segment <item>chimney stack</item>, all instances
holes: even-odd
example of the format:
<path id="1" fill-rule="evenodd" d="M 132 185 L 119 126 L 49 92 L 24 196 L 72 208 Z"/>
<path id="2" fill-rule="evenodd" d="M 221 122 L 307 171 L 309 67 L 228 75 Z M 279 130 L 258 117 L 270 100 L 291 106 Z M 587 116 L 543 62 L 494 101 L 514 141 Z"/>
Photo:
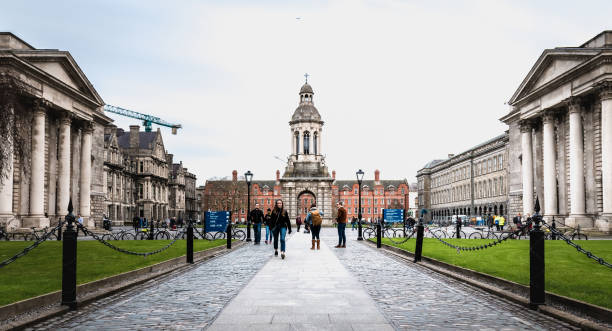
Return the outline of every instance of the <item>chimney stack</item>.
<path id="1" fill-rule="evenodd" d="M 380 172 L 377 168 L 377 170 L 375 170 L 375 180 L 376 182 L 380 181 Z"/>
<path id="2" fill-rule="evenodd" d="M 137 125 L 132 125 L 128 128 L 130 128 L 130 148 L 139 148 L 139 126 Z"/>
<path id="3" fill-rule="evenodd" d="M 238 178 L 238 174 L 237 170 L 233 170 L 232 173 L 232 180 L 235 182 L 237 182 Z"/>
<path id="4" fill-rule="evenodd" d="M 276 180 L 279 181 L 280 179 L 280 172 L 278 169 L 276 172 Z"/>
<path id="5" fill-rule="evenodd" d="M 334 169 L 332 172 L 332 177 L 335 181 L 336 177 L 336 172 Z"/>

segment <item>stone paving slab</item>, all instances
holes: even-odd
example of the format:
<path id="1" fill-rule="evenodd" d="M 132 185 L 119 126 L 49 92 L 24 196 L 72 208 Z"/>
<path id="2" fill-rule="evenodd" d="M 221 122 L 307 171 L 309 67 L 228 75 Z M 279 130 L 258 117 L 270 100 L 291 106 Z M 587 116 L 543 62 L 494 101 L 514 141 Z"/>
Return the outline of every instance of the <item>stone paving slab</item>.
<path id="1" fill-rule="evenodd" d="M 272 258 L 266 264 L 221 313 L 208 330 L 378 330 L 394 330 L 391 325 L 378 309 L 375 303 L 356 279 L 340 262 L 326 242 L 321 242 L 321 250 L 310 250 L 311 241 L 309 235 L 295 232 L 287 242 L 287 256 L 284 261 L 279 257 Z"/>

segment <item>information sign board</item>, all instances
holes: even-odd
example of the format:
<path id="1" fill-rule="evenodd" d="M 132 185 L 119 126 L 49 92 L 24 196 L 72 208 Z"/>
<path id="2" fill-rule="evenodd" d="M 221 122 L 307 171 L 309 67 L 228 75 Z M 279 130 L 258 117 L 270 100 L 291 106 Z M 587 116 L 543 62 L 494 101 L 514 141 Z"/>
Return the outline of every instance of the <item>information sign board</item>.
<path id="1" fill-rule="evenodd" d="M 207 211 L 205 214 L 205 232 L 222 232 L 226 231 L 226 228 L 230 218 L 230 211 Z"/>
<path id="2" fill-rule="evenodd" d="M 399 223 L 403 222 L 404 218 L 404 210 L 402 209 L 383 209 L 383 218 L 385 222 L 394 223 Z"/>

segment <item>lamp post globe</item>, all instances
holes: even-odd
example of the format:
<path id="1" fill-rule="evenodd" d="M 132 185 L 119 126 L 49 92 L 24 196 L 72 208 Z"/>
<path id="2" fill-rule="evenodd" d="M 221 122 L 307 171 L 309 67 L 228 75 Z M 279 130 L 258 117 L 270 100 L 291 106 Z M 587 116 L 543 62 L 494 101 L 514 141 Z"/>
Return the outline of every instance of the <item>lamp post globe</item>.
<path id="1" fill-rule="evenodd" d="M 357 180 L 358 184 L 358 236 L 357 240 L 363 241 L 362 230 L 362 217 L 361 196 L 361 192 L 362 184 L 364 173 L 360 168 L 356 173 Z"/>
<path id="2" fill-rule="evenodd" d="M 246 241 L 248 242 L 252 241 L 251 238 L 251 226 L 250 211 L 251 213 L 250 206 L 250 200 L 251 184 L 253 175 L 250 170 L 244 174 L 247 185 L 247 236 Z"/>

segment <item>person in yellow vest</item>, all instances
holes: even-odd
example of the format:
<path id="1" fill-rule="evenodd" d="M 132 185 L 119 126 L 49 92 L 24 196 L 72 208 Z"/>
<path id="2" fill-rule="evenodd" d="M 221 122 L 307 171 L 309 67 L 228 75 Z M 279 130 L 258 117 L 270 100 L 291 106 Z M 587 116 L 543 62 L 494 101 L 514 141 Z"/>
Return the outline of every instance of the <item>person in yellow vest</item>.
<path id="1" fill-rule="evenodd" d="M 499 217 L 499 222 L 500 230 L 503 231 L 504 229 L 505 222 L 505 218 L 501 215 Z"/>

